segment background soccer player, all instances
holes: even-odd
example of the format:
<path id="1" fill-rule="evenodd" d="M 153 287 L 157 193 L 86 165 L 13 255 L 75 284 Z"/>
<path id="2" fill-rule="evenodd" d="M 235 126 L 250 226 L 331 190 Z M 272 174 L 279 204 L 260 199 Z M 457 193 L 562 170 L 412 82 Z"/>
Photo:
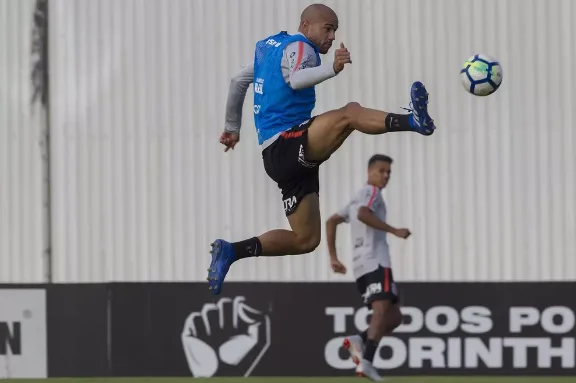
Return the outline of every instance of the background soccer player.
<path id="1" fill-rule="evenodd" d="M 353 272 L 357 287 L 363 298 L 363 302 L 373 311 L 369 329 L 361 334 L 347 337 L 344 342 L 344 347 L 348 349 L 357 365 L 357 373 L 373 380 L 381 379 L 373 364 L 375 353 L 381 338 L 389 334 L 401 324 L 402 318 L 398 303 L 399 299 L 396 285 L 393 278 L 387 235 L 389 233 L 405 239 L 411 234 L 407 228 L 395 228 L 386 222 L 386 205 L 381 195 L 381 190 L 387 186 L 391 173 L 392 159 L 386 155 L 376 154 L 369 159 L 367 173 L 367 183 L 358 191 L 350 202 L 326 221 L 326 234 L 332 270 L 338 273 L 346 273 L 346 268 L 338 258 L 336 248 L 336 234 L 338 224 L 349 222 L 353 246 L 352 252 Z"/>

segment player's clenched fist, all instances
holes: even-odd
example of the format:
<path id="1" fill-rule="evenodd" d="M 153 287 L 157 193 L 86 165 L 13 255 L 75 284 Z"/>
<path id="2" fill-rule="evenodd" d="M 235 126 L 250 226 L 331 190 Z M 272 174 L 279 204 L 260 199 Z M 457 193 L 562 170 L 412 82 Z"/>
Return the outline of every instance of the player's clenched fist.
<path id="1" fill-rule="evenodd" d="M 334 64 L 333 65 L 335 73 L 337 74 L 343 70 L 346 63 L 347 64 L 352 63 L 350 53 L 343 43 L 341 43 L 340 48 L 336 49 L 335 54 Z"/>
<path id="2" fill-rule="evenodd" d="M 239 142 L 240 138 L 239 134 L 224 132 L 223 132 L 220 137 L 220 143 L 227 147 L 223 150 L 226 152 L 230 149 L 234 149 L 235 145 Z"/>

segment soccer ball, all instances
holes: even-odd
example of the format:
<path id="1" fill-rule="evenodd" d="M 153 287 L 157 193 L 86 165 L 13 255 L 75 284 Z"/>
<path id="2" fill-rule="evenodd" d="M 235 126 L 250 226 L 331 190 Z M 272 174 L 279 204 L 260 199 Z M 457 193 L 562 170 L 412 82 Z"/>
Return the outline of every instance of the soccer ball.
<path id="1" fill-rule="evenodd" d="M 470 93 L 477 96 L 487 96 L 492 94 L 500 87 L 503 77 L 503 72 L 499 63 L 495 58 L 482 54 L 476 54 L 467 60 L 466 60 L 461 71 L 461 81 L 464 88 Z"/>

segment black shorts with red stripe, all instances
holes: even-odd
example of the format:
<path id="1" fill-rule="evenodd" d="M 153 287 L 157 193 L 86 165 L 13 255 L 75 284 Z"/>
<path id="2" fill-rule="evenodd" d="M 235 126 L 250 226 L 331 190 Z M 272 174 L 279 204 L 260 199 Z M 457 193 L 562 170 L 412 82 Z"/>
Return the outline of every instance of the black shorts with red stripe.
<path id="1" fill-rule="evenodd" d="M 393 277 L 392 269 L 379 266 L 377 269 L 362 276 L 356 280 L 357 287 L 362 296 L 364 304 L 370 309 L 373 301 L 390 300 L 393 305 L 399 302 L 399 296 L 396 284 Z"/>
<path id="2" fill-rule="evenodd" d="M 309 126 L 313 123 L 314 118 L 311 119 L 282 133 L 273 143 L 262 152 L 263 160 L 265 169 L 269 177 L 276 182 L 282 193 L 282 197 L 286 216 L 293 214 L 303 198 L 307 195 L 313 193 L 319 194 L 319 166 L 321 162 L 306 161 L 304 154 L 307 146 L 307 135 Z"/>

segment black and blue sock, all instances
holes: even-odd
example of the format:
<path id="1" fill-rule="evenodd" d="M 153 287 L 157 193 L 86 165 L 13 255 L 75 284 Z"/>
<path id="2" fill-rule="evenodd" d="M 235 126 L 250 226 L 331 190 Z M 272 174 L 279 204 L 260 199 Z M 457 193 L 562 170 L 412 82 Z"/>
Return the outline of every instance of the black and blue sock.
<path id="1" fill-rule="evenodd" d="M 410 125 L 409 114 L 400 114 L 388 113 L 385 119 L 385 125 L 388 132 L 412 131 L 414 130 Z"/>
<path id="2" fill-rule="evenodd" d="M 243 241 L 232 243 L 232 247 L 233 247 L 237 260 L 240 259 L 252 257 L 257 257 L 261 255 L 262 251 L 262 246 L 260 240 L 256 237 L 254 237 Z"/>

